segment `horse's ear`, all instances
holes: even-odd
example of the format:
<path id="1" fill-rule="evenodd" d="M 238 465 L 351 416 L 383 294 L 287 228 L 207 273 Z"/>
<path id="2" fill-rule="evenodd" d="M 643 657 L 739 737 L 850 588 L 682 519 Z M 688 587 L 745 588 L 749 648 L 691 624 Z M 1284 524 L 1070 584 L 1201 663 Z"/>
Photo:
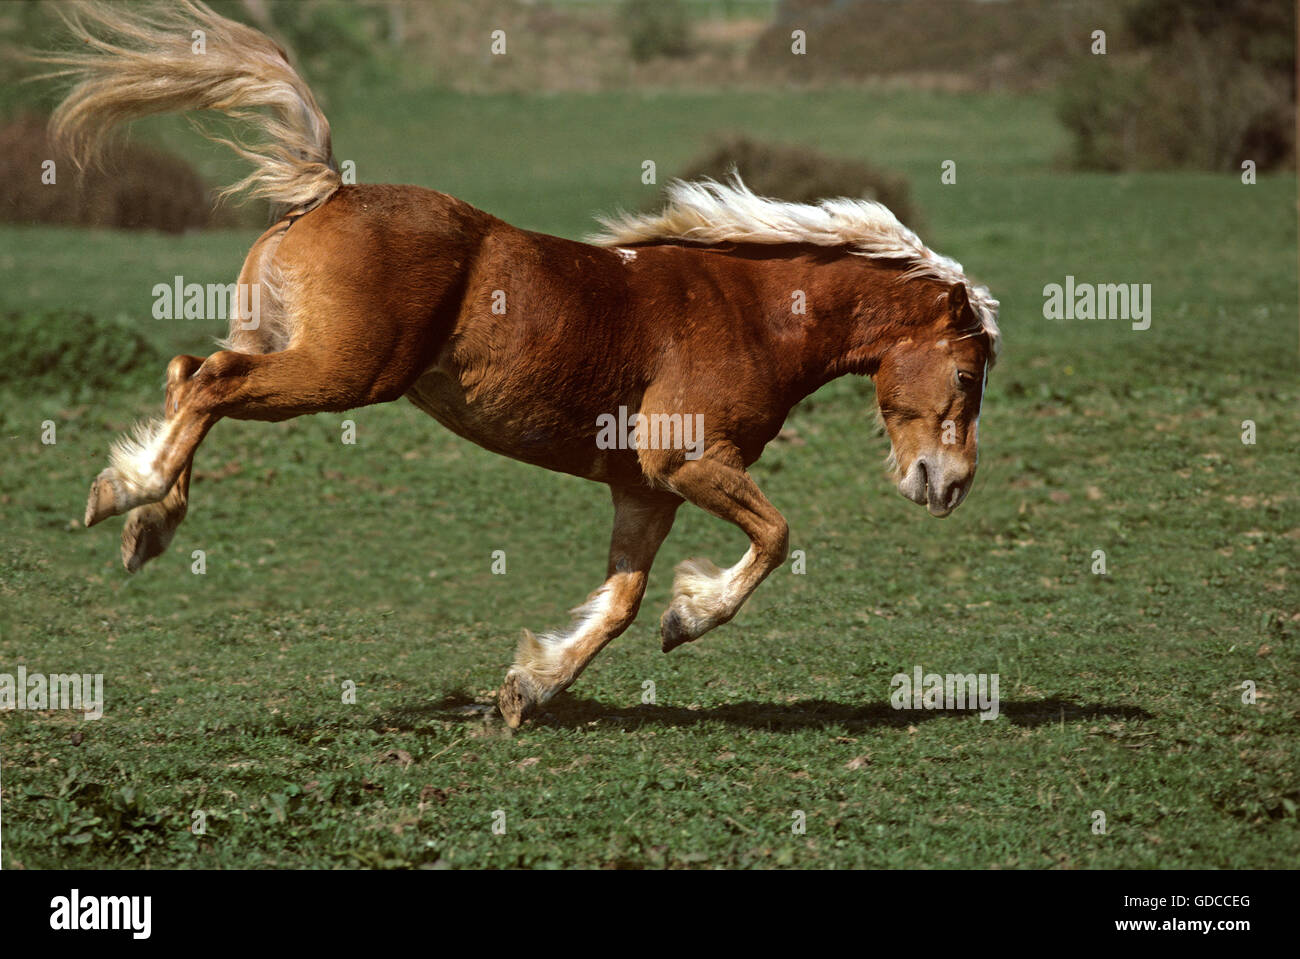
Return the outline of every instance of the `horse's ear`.
<path id="1" fill-rule="evenodd" d="M 956 282 L 950 288 L 948 294 L 949 310 L 954 320 L 960 319 L 969 305 L 969 297 L 965 282 Z"/>
<path id="2" fill-rule="evenodd" d="M 952 285 L 948 293 L 948 303 L 950 318 L 953 325 L 958 328 L 962 328 L 970 324 L 968 314 L 972 312 L 970 305 L 968 292 L 965 283 L 959 282 Z"/>

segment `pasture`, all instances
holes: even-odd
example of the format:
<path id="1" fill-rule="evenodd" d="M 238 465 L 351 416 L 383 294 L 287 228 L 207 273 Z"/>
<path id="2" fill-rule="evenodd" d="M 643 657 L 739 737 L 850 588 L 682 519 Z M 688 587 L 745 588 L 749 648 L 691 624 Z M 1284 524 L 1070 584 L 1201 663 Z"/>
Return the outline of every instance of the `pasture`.
<path id="1" fill-rule="evenodd" d="M 657 633 L 676 561 L 699 555 L 730 565 L 746 548 L 741 533 L 687 505 L 662 550 L 639 618 L 539 720 L 511 734 L 489 709 L 521 630 L 557 627 L 602 579 L 611 512 L 604 488 L 502 459 L 454 437 L 406 402 L 276 424 L 220 422 L 200 450 L 189 516 L 168 553 L 131 578 L 117 559 L 121 520 L 82 530 L 84 498 L 113 437 L 159 406 L 164 365 L 176 351 L 207 353 L 223 325 L 151 318 L 155 283 L 232 281 L 256 230 L 166 236 L 38 227 L 0 227 L 0 437 L 0 671 L 104 673 L 106 706 L 100 722 L 61 712 L 0 712 L 5 867 L 1284 867 L 1300 857 L 1300 590 L 1295 183 L 1292 178 L 1196 174 L 1075 175 L 1056 166 L 1065 139 L 1045 98 L 857 91 L 472 96 L 412 91 L 328 104 L 336 151 L 365 181 L 414 182 L 448 191 L 520 226 L 580 237 L 595 211 L 644 204 L 643 159 L 668 176 L 715 130 L 735 129 L 883 164 L 911 175 L 925 242 L 958 260 L 1001 299 L 1004 353 L 985 394 L 980 471 L 966 504 L 941 522 L 901 498 L 886 476 L 869 380 L 839 379 L 802 404 L 752 473 L 789 522 L 807 571 L 773 573 L 734 622 L 665 657 Z M 941 673 L 998 673 L 1002 715 L 891 709 L 891 676 L 917 667 Z M 1152 284 L 1152 322 L 1043 319 L 1044 285 L 1077 280 Z M 144 130 L 183 147 L 215 181 L 225 168 L 175 126 Z M 940 184 L 940 162 L 956 161 L 957 184 Z M 1256 443 L 1242 444 L 1242 421 L 1255 421 Z M 340 442 L 344 420 L 355 422 L 356 444 Z M 43 421 L 54 421 L 58 442 L 42 444 Z M 192 551 L 205 551 L 206 573 L 192 573 Z M 1097 549 L 1105 550 L 1107 575 L 1092 574 Z"/>

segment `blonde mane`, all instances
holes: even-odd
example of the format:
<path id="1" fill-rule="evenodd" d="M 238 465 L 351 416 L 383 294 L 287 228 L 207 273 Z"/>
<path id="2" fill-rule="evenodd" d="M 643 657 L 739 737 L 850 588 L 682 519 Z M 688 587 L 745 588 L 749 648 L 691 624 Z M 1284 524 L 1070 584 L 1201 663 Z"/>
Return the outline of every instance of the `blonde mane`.
<path id="1" fill-rule="evenodd" d="M 999 304 L 986 287 L 971 284 L 959 263 L 930 249 L 883 204 L 870 200 L 846 198 L 823 199 L 814 205 L 780 201 L 756 195 L 734 171 L 727 184 L 707 178 L 692 182 L 673 180 L 667 188 L 668 201 L 662 212 L 645 214 L 624 213 L 596 218 L 604 230 L 587 238 L 593 244 L 610 247 L 677 240 L 703 244 L 738 243 L 775 244 L 789 243 L 848 247 L 853 253 L 874 258 L 904 261 L 907 265 L 906 277 L 928 277 L 945 283 L 966 283 L 972 306 L 991 345 L 990 366 L 1001 348 L 997 317 Z"/>

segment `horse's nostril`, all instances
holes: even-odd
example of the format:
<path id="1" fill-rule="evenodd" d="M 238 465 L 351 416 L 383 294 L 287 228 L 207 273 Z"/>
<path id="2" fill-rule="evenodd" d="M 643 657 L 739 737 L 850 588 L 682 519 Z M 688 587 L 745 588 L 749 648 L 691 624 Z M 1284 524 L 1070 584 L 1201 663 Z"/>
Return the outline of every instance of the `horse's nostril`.
<path id="1" fill-rule="evenodd" d="M 949 508 L 954 508 L 962 498 L 966 487 L 964 483 L 955 483 L 950 487 L 947 499 L 947 504 Z"/>

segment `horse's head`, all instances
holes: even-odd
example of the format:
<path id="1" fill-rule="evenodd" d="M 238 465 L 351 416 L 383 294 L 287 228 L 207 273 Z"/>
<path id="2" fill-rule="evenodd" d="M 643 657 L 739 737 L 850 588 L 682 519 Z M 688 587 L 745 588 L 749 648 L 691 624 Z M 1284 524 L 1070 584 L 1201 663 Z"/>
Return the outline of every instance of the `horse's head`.
<path id="1" fill-rule="evenodd" d="M 978 458 L 978 422 L 987 369 L 994 357 L 996 327 L 977 314 L 964 283 L 955 283 L 939 300 L 940 315 L 891 346 L 881 359 L 875 378 L 877 401 L 892 443 L 891 462 L 897 473 L 899 491 L 913 502 L 927 506 L 932 516 L 945 517 L 962 502 L 972 485 Z"/>

